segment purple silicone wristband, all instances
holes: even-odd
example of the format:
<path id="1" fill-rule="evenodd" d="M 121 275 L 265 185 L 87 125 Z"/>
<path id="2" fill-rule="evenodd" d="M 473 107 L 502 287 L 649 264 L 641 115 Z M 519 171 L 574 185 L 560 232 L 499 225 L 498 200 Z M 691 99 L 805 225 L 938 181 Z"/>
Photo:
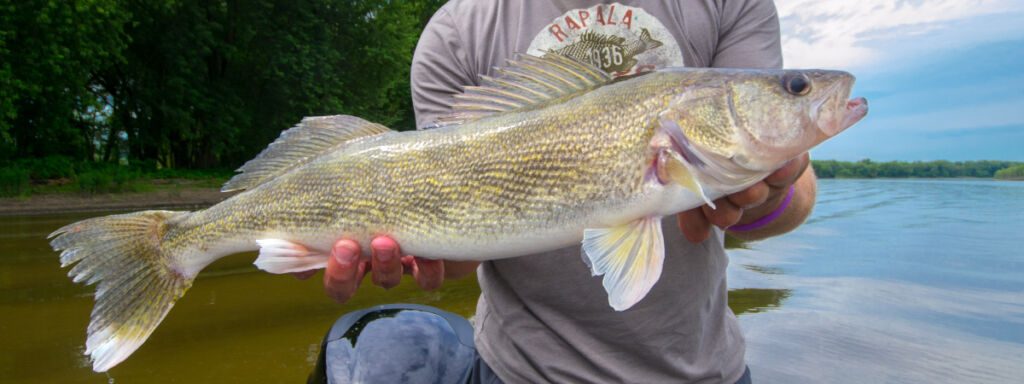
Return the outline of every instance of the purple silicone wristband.
<path id="1" fill-rule="evenodd" d="M 730 231 L 748 231 L 760 228 L 772 222 L 782 214 L 791 202 L 794 191 L 794 185 L 791 185 L 787 195 L 784 200 L 776 210 L 765 216 L 753 222 L 741 225 L 732 226 L 727 228 Z"/>

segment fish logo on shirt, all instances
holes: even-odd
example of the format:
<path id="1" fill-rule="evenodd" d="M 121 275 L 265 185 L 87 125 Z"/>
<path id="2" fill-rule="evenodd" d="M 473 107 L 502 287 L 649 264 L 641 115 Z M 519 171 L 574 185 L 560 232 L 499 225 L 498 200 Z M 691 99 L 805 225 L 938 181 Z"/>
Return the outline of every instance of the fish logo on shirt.
<path id="1" fill-rule="evenodd" d="M 639 37 L 629 39 L 619 36 L 602 34 L 590 30 L 583 32 L 575 42 L 554 51 L 555 53 L 573 58 L 582 62 L 586 62 L 612 74 L 623 74 L 627 72 L 637 64 L 635 56 L 652 49 L 662 46 L 662 42 L 654 39 L 646 28 L 643 28 Z"/>
<path id="2" fill-rule="evenodd" d="M 595 66 L 615 77 L 619 77 L 664 68 L 686 66 L 679 44 L 672 29 L 667 28 L 658 18 L 641 7 L 632 7 L 615 2 L 610 4 L 597 4 L 587 8 L 571 9 L 553 18 L 538 28 L 525 53 L 537 56 L 553 53 Z"/>

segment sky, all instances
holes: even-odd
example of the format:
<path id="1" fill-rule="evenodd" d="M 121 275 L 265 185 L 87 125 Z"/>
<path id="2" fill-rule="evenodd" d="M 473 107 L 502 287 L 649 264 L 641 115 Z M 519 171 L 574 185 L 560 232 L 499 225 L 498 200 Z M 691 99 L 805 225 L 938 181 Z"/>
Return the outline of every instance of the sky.
<path id="1" fill-rule="evenodd" d="M 852 161 L 868 158 L 874 161 L 989 160 L 1024 161 L 1024 0 L 776 0 L 782 31 L 784 61 L 787 68 L 821 68 L 847 70 L 858 78 L 852 95 L 867 97 L 870 108 L 868 116 L 855 126 L 811 151 L 812 158 Z"/>

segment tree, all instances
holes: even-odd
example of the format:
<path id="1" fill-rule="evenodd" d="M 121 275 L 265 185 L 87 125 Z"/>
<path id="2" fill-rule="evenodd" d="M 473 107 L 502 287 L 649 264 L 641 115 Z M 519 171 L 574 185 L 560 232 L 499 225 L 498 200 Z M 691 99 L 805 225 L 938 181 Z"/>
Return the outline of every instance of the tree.
<path id="1" fill-rule="evenodd" d="M 413 128 L 408 78 L 412 52 L 424 24 L 443 1 L 299 0 L 208 1 L 174 0 L 135 2 L 108 0 L 77 1 L 74 6 L 36 0 L 0 8 L 0 55 L 0 147 L 9 158 L 67 154 L 84 161 L 117 161 L 121 159 L 154 166 L 198 168 L 239 165 L 304 116 L 347 113 L 399 128 Z"/>
<path id="2" fill-rule="evenodd" d="M 867 178 L 884 177 L 888 178 L 919 177 L 931 178 L 942 177 L 977 177 L 986 178 L 991 177 L 1001 169 L 1021 164 L 1019 163 L 1000 161 L 981 161 L 951 162 L 944 160 L 925 162 L 917 161 L 908 163 L 897 161 L 878 163 L 866 158 L 855 163 L 832 160 L 813 160 L 812 163 L 818 178 Z"/>
<path id="3" fill-rule="evenodd" d="M 11 157 L 39 157 L 56 154 L 70 155 L 88 161 L 93 149 L 90 140 L 94 134 L 95 126 L 77 118 L 77 114 L 96 106 L 96 99 L 90 86 L 89 71 L 122 60 L 121 53 L 127 43 L 127 36 L 121 31 L 131 16 L 124 12 L 115 0 L 92 0 L 78 1 L 72 6 L 60 2 L 36 0 L 11 2 L 0 8 L 0 52 L 3 56 L 0 66 L 0 141 Z"/>

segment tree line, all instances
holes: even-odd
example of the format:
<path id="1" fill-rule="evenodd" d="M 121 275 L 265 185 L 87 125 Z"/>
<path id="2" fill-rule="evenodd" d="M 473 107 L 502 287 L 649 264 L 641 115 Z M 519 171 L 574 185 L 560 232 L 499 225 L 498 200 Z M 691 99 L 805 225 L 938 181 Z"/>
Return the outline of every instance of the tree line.
<path id="1" fill-rule="evenodd" d="M 999 170 L 994 174 L 994 178 L 1001 179 L 1024 180 L 1024 164 L 1014 166 Z"/>
<path id="2" fill-rule="evenodd" d="M 411 56 L 423 26 L 444 0 L 251 0 L 247 1 L 159 0 L 154 1 L 84 0 L 73 2 L 19 0 L 0 8 L 0 167 L 21 159 L 70 158 L 77 162 L 129 163 L 152 168 L 196 168 L 235 167 L 252 157 L 283 131 L 305 116 L 350 113 L 397 129 L 414 128 L 409 82 Z"/>
<path id="3" fill-rule="evenodd" d="M 247 1 L 159 0 L 154 1 L 82 0 L 70 3 L 47 0 L 21 0 L 0 7 L 0 179 L 5 184 L 26 186 L 29 179 L 74 178 L 80 173 L 106 173 L 109 165 L 126 163 L 139 170 L 235 168 L 259 152 L 282 131 L 307 116 L 347 113 L 402 130 L 414 128 L 408 72 L 414 48 L 424 24 L 445 0 L 251 0 Z M 875 162 L 866 159 L 858 162 L 814 161 L 819 177 L 992 177 L 996 171 L 1015 164 L 1006 162 Z"/>
<path id="4" fill-rule="evenodd" d="M 924 178 L 953 178 L 960 177 L 991 178 L 997 175 L 999 171 L 1013 167 L 1024 168 L 1024 163 L 1005 161 L 992 161 L 988 160 L 978 161 L 951 162 L 946 160 L 905 162 L 901 161 L 877 162 L 868 159 L 864 159 L 856 162 L 849 162 L 833 160 L 811 160 L 815 173 L 819 178 L 907 178 L 911 177 Z"/>

